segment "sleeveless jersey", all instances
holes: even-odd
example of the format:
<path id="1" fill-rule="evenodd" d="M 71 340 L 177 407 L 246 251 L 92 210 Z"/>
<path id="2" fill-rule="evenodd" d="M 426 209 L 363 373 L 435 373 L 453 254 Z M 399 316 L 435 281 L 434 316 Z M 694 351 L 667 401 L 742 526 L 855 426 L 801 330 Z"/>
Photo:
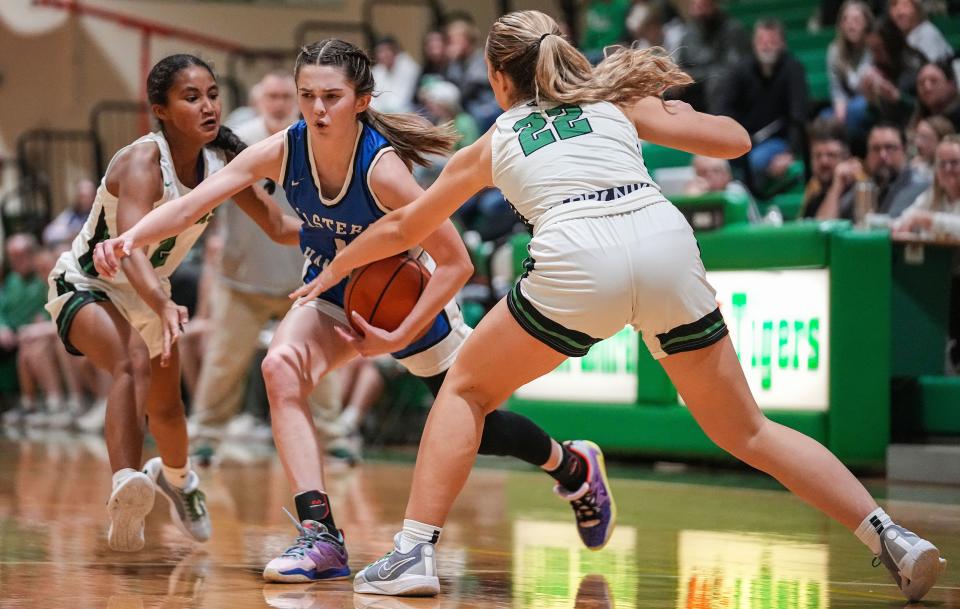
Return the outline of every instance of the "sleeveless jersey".
<path id="1" fill-rule="evenodd" d="M 647 195 L 659 195 L 659 187 L 652 181 L 644 164 L 636 128 L 618 107 L 608 102 L 581 104 L 538 105 L 534 102 L 524 102 L 513 107 L 497 118 L 492 136 L 492 166 L 494 182 L 531 231 L 556 218 L 603 215 L 631 210 Z"/>
<path id="2" fill-rule="evenodd" d="M 146 142 L 153 142 L 159 149 L 160 154 L 159 161 L 163 183 L 162 197 L 153 204 L 154 208 L 187 194 L 192 190 L 181 183 L 177 177 L 169 147 L 161 131 L 145 135 L 118 151 L 111 160 L 106 173 L 100 183 L 91 212 L 78 235 L 72 243 L 70 252 L 65 252 L 61 258 L 72 257 L 74 268 L 78 267 L 85 275 L 118 284 L 130 284 L 121 269 L 113 279 L 101 278 L 93 265 L 93 253 L 95 244 L 120 233 L 117 226 L 117 210 L 118 200 L 107 188 L 107 174 L 119 155 L 131 147 Z M 206 215 L 190 228 L 147 249 L 147 256 L 159 277 L 166 278 L 172 274 L 202 233 L 212 214 Z M 222 151 L 204 147 L 202 154 L 204 178 L 225 166 L 226 160 Z"/>
<path id="3" fill-rule="evenodd" d="M 300 233 L 300 247 L 306 259 L 303 277 L 305 283 L 315 278 L 337 253 L 367 228 L 371 223 L 384 216 L 389 210 L 378 201 L 369 184 L 372 169 L 382 155 L 393 149 L 385 138 L 373 128 L 361 121 L 348 174 L 340 192 L 331 200 L 321 195 L 319 178 L 315 169 L 317 163 L 309 144 L 309 132 L 306 123 L 302 120 L 288 127 L 285 142 L 284 160 L 281 169 L 282 186 L 291 206 L 303 222 Z M 342 308 L 346 279 L 324 294 L 320 297 Z"/>

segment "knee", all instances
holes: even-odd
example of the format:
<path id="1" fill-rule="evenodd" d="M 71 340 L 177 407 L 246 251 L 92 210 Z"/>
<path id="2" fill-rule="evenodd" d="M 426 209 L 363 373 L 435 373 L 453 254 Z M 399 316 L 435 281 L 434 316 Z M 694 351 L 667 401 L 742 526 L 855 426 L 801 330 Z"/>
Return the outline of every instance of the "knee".
<path id="1" fill-rule="evenodd" d="M 292 391 L 296 393 L 301 393 L 302 377 L 303 372 L 298 362 L 297 353 L 288 346 L 279 346 L 268 351 L 261 364 L 261 371 L 268 394 L 286 393 Z"/>
<path id="2" fill-rule="evenodd" d="M 714 429 L 704 428 L 709 438 L 722 449 L 740 460 L 748 463 L 751 461 L 757 445 L 757 440 L 770 420 L 761 415 L 748 423 L 739 422 L 733 425 L 725 425 Z"/>
<path id="3" fill-rule="evenodd" d="M 136 384 L 144 384 L 149 381 L 151 365 L 149 354 L 146 348 L 132 348 L 122 356 L 116 359 L 113 368 L 111 372 L 114 379 L 128 378 Z"/>

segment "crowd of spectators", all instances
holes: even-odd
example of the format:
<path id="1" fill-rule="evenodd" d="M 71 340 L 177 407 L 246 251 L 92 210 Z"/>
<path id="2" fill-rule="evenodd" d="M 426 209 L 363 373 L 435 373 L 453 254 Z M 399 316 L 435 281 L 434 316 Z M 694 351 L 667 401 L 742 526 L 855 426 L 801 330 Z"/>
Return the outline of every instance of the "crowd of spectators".
<path id="1" fill-rule="evenodd" d="M 861 219 L 857 193 L 869 192 L 871 212 L 888 218 L 894 234 L 960 239 L 960 102 L 955 51 L 930 18 L 922 0 L 825 0 L 810 22 L 814 28 L 835 28 L 834 38 L 823 51 L 829 94 L 821 100 L 812 95 L 805 65 L 790 47 L 784 26 L 773 13 L 745 27 L 716 0 L 590 0 L 585 7 L 578 44 L 592 62 L 601 61 L 611 45 L 662 46 L 696 81 L 694 85 L 666 93 L 701 110 L 733 117 L 749 131 L 754 147 L 745 157 L 730 162 L 696 156 L 690 163 L 688 182 L 674 193 L 690 196 L 719 193 L 748 199 L 750 222 L 769 222 L 780 195 L 791 194 L 800 201 L 798 219 Z M 270 243 L 247 219 L 226 206 L 198 256 L 208 267 L 201 284 L 198 320 L 189 329 L 183 345 L 192 375 L 184 381 L 192 401 L 191 430 L 197 437 L 270 437 L 264 408 L 250 408 L 244 396 L 256 391 L 256 354 L 287 305 L 285 296 L 300 277 L 275 269 L 296 269 L 299 252 Z M 106 383 L 88 363 L 66 354 L 43 307 L 46 297 L 45 276 L 59 252 L 68 247 L 91 209 L 97 186 L 85 178 L 74 185 L 73 202 L 44 228 L 41 241 L 24 233 L 6 239 L 6 271 L 0 291 L 0 368 L 0 391 L 7 396 L 5 422 L 28 421 L 58 427 L 73 422 L 89 430 L 102 423 Z M 451 14 L 441 28 L 427 31 L 417 52 L 406 51 L 392 36 L 378 39 L 371 51 L 378 91 L 371 105 L 381 112 L 418 112 L 437 123 L 451 123 L 460 135 L 459 148 L 470 144 L 492 125 L 500 111 L 487 80 L 482 31 L 468 14 Z M 355 438 L 366 412 L 384 387 L 381 370 L 366 361 L 350 368 L 342 380 L 334 378 L 315 395 L 317 420 L 324 419 L 338 451 L 356 457 L 360 450 L 343 438 Z M 455 218 L 472 253 L 504 260 L 494 252 L 522 228 L 504 197 L 493 188 L 466 201 Z M 268 136 L 295 118 L 294 87 L 289 75 L 272 72 L 251 91 L 251 104 L 227 120 L 249 144 Z M 489 307 L 509 281 L 489 277 L 496 264 L 478 264 L 472 288 L 463 293 Z M 438 157 L 431 168 L 416 170 L 416 179 L 426 188 L 436 178 L 447 159 Z"/>

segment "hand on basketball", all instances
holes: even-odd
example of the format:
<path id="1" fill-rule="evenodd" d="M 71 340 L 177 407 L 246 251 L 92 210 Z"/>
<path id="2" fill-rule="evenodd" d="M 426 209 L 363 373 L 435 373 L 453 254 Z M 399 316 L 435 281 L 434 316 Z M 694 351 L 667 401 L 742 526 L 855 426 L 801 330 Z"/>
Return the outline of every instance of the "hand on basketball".
<path id="1" fill-rule="evenodd" d="M 100 275 L 109 278 L 115 277 L 120 268 L 120 260 L 130 255 L 133 243 L 130 238 L 122 235 L 116 238 L 107 239 L 101 242 L 97 243 L 94 249 L 94 264 L 97 271 Z"/>
<path id="2" fill-rule="evenodd" d="M 409 345 L 410 340 L 396 331 L 391 332 L 372 325 L 354 310 L 351 314 L 352 324 L 361 331 L 357 332 L 353 327 L 346 327 L 336 324 L 335 329 L 342 339 L 349 343 L 357 352 L 366 357 L 371 357 L 396 352 Z"/>
<path id="3" fill-rule="evenodd" d="M 160 314 L 163 326 L 163 350 L 161 354 L 161 366 L 164 367 L 168 366 L 172 350 L 177 341 L 182 334 L 184 325 L 188 322 L 189 316 L 187 308 L 176 304 L 173 300 L 168 300 Z"/>

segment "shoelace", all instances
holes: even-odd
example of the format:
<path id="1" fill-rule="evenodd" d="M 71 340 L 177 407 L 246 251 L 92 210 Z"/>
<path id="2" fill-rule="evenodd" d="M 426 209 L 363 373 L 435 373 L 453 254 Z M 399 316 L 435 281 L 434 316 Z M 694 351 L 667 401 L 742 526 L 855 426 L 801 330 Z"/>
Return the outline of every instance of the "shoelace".
<path id="1" fill-rule="evenodd" d="M 186 507 L 189 518 L 193 521 L 200 520 L 206 514 L 205 503 L 205 494 L 199 489 L 187 493 L 180 489 L 177 489 L 181 497 L 182 501 Z"/>
<path id="2" fill-rule="evenodd" d="M 282 553 L 283 556 L 289 556 L 298 558 L 303 557 L 307 549 L 318 540 L 331 542 L 340 545 L 342 542 L 328 532 L 322 523 L 320 525 L 321 529 L 316 532 L 308 530 L 284 507 L 281 508 L 297 529 L 299 534 L 294 543 Z"/>
<path id="3" fill-rule="evenodd" d="M 588 491 L 580 499 L 572 500 L 571 503 L 575 513 L 578 522 L 584 522 L 596 518 L 599 512 L 596 501 L 596 496 L 593 491 Z"/>

